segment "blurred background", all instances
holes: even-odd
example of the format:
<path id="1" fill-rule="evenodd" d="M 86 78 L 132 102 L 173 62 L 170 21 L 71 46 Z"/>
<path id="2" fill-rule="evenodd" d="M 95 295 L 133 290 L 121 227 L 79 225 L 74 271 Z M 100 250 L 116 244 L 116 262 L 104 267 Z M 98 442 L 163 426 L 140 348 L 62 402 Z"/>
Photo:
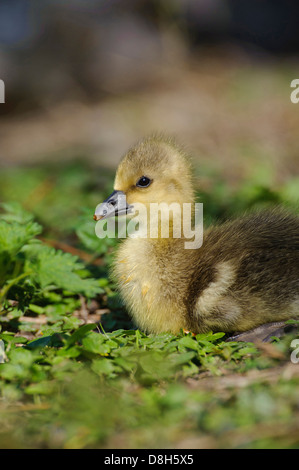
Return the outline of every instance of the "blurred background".
<path id="1" fill-rule="evenodd" d="M 22 337 L 42 339 L 38 347 L 47 354 L 23 348 L 11 349 L 12 363 L 1 377 L 8 382 L 1 393 L 0 448 L 23 448 L 73 448 L 99 446 L 131 448 L 160 447 L 195 448 L 238 447 L 298 447 L 298 384 L 289 359 L 282 349 L 263 348 L 262 357 L 252 356 L 250 347 L 214 348 L 201 354 L 203 381 L 196 386 L 198 355 L 189 366 L 180 360 L 186 388 L 169 379 L 168 359 L 156 361 L 156 353 L 173 353 L 168 339 L 149 342 L 140 335 L 123 336 L 128 353 L 113 356 L 115 345 L 103 363 L 98 357 L 85 376 L 82 356 L 73 355 L 74 342 L 64 357 L 54 341 L 86 322 L 101 322 L 101 331 L 134 328 L 107 272 L 117 240 L 95 237 L 94 209 L 112 190 L 114 173 L 121 156 L 138 140 L 154 132 L 172 135 L 192 156 L 198 195 L 203 205 L 205 225 L 256 207 L 281 203 L 298 212 L 299 188 L 299 105 L 291 102 L 291 82 L 299 77 L 299 1 L 292 0 L 0 0 L 0 78 L 5 82 L 5 103 L 0 103 L 0 219 L 17 222 L 15 230 L 2 232 L 1 248 L 6 257 L 6 240 L 19 245 L 19 223 L 30 233 L 31 213 L 44 229 L 40 237 L 44 243 L 75 255 L 83 261 L 79 276 L 96 278 L 101 290 L 98 296 L 87 301 L 82 295 L 71 296 L 59 283 L 60 290 L 33 289 L 30 283 L 16 285 L 16 280 L 25 278 L 4 258 L 2 273 L 16 289 L 11 311 L 0 318 L 3 331 L 16 332 L 17 347 Z M 148 376 L 159 377 L 159 368 L 165 371 L 155 388 Z M 55 256 L 43 270 L 56 271 Z M 18 301 L 22 296 L 30 306 L 23 311 Z M 154 352 L 152 363 L 138 355 Z M 21 254 L 14 265 L 19 269 L 25 262 Z M 135 345 L 138 368 L 133 363 Z M 285 351 L 291 349 L 286 337 Z"/>
<path id="2" fill-rule="evenodd" d="M 198 187 L 211 214 L 222 215 L 216 208 L 220 204 L 226 209 L 231 206 L 233 191 L 239 191 L 234 200 L 234 208 L 239 208 L 241 200 L 246 200 L 246 207 L 256 201 L 296 201 L 298 197 L 299 142 L 297 137 L 299 126 L 299 106 L 290 101 L 290 82 L 299 76 L 299 36 L 298 27 L 299 3 L 291 0 L 174 0 L 71 0 L 64 2 L 52 0 L 0 0 L 0 77 L 5 83 L 5 104 L 0 104 L 0 168 L 2 175 L 0 199 L 20 202 L 46 225 L 61 225 L 61 219 L 71 231 L 71 219 L 81 205 L 92 209 L 111 187 L 113 174 L 120 158 L 127 149 L 139 139 L 155 131 L 172 135 L 192 154 Z"/>

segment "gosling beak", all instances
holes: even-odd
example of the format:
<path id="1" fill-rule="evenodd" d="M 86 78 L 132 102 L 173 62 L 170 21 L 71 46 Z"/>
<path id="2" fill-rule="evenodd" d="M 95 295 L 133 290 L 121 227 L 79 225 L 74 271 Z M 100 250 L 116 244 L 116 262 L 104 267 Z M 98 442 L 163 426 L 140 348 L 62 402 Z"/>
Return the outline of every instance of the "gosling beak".
<path id="1" fill-rule="evenodd" d="M 116 190 L 118 191 L 113 191 L 107 199 L 96 207 L 95 213 L 93 218 L 97 221 L 103 219 L 115 216 L 119 216 L 124 215 L 130 212 L 132 208 L 132 206 L 127 205 L 126 198 L 124 192 Z"/>

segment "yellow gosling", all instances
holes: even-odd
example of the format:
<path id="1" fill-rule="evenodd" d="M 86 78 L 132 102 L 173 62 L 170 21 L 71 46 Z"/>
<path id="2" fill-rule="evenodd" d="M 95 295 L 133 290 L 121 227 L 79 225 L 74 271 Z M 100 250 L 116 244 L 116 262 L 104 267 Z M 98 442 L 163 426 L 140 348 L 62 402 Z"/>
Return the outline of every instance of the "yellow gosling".
<path id="1" fill-rule="evenodd" d="M 194 333 L 210 331 L 243 332 L 270 322 L 276 322 L 299 317 L 299 218 L 282 210 L 278 209 L 245 216 L 208 229 L 204 232 L 202 247 L 195 249 L 185 249 L 185 238 L 174 238 L 173 228 L 182 214 L 175 210 L 170 218 L 170 237 L 162 238 L 163 221 L 160 216 L 157 238 L 151 238 L 148 227 L 144 238 L 127 238 L 120 244 L 113 270 L 117 280 L 120 293 L 137 325 L 146 332 L 157 333 L 168 331 L 176 333 L 183 329 Z M 117 170 L 113 194 L 96 210 L 95 220 L 125 214 L 141 202 L 148 210 L 144 223 L 148 222 L 150 204 L 163 202 L 169 205 L 176 203 L 180 209 L 184 203 L 195 203 L 194 192 L 189 164 L 185 154 L 173 141 L 159 137 L 152 137 L 143 141 L 131 149 L 122 159 Z M 126 205 L 119 208 L 117 200 L 118 195 L 126 196 Z"/>

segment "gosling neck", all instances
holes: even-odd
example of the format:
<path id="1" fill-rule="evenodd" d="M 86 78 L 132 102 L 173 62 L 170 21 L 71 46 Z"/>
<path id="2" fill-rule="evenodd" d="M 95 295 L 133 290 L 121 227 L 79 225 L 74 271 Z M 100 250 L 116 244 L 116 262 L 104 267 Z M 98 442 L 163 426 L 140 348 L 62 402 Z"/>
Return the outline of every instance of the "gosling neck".
<path id="1" fill-rule="evenodd" d="M 150 203 L 143 212 L 139 211 L 137 218 L 137 222 L 132 219 L 128 225 L 128 233 L 131 237 L 130 228 L 135 228 L 138 222 L 138 228 L 137 232 L 133 233 L 133 238 L 141 238 L 146 239 L 152 244 L 165 246 L 174 243 L 177 245 L 177 240 L 183 240 L 188 248 L 197 248 L 201 246 L 203 233 L 202 224 L 202 204 L 196 205 L 196 211 L 194 202 L 186 203 L 173 202 L 169 204 L 165 203 Z M 191 240 L 194 240 L 194 246 L 192 246 Z M 132 221 L 133 225 L 129 226 Z"/>

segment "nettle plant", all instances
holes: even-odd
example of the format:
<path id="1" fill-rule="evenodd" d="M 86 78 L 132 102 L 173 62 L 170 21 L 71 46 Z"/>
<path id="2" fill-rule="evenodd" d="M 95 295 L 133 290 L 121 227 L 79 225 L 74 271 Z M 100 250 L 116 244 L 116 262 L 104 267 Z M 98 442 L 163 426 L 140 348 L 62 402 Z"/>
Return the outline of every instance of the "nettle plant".
<path id="1" fill-rule="evenodd" d="M 91 298 L 102 292 L 98 280 L 92 278 L 90 273 L 76 256 L 53 248 L 40 241 L 37 237 L 42 231 L 42 227 L 33 220 L 33 216 L 14 204 L 3 204 L 2 206 L 5 212 L 1 214 L 0 223 L 0 309 L 1 321 L 18 317 L 25 314 L 28 309 L 36 313 L 48 313 L 43 311 L 52 300 L 62 300 L 63 296 L 67 299 L 65 312 L 60 308 L 62 314 L 66 312 L 72 298 L 78 297 L 79 294 Z"/>

